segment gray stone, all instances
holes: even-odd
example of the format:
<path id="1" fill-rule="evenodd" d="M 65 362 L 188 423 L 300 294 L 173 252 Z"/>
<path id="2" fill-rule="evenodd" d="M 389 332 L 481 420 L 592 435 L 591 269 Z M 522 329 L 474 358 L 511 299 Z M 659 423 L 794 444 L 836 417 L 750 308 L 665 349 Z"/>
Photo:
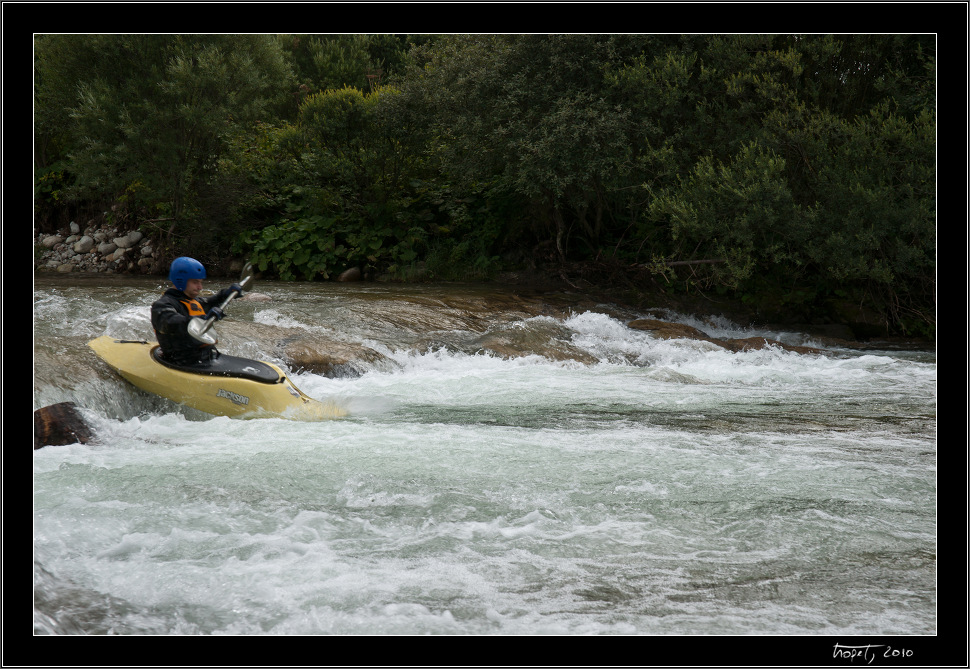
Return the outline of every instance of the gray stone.
<path id="1" fill-rule="evenodd" d="M 337 282 L 348 282 L 359 281 L 362 277 L 361 271 L 357 266 L 346 270 L 337 277 Z"/>
<path id="2" fill-rule="evenodd" d="M 74 251 L 79 254 L 83 253 L 87 253 L 93 248 L 94 244 L 94 239 L 88 236 L 83 236 L 75 243 L 74 247 Z"/>

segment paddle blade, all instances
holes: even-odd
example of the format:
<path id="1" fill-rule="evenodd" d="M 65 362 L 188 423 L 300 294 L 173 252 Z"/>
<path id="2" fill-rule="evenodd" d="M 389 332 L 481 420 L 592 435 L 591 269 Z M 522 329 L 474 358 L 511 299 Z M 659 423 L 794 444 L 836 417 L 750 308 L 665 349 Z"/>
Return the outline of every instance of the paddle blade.
<path id="1" fill-rule="evenodd" d="M 208 333 L 214 319 L 204 319 L 197 317 L 193 317 L 189 322 L 187 326 L 188 333 L 194 338 L 203 343 L 213 345 L 217 344 L 217 339 Z"/>

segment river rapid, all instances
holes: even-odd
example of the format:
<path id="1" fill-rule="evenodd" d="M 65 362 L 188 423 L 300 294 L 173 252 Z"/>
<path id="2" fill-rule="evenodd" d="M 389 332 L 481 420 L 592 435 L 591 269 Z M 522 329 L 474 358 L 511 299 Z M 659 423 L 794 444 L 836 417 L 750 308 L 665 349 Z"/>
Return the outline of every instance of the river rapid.
<path id="1" fill-rule="evenodd" d="M 765 332 L 727 321 L 666 312 L 663 318 L 693 325 L 716 337 L 764 337 L 823 350 L 804 355 L 775 347 L 734 353 L 701 340 L 661 340 L 625 324 L 640 315 L 557 296 L 555 306 L 479 286 L 259 282 L 254 288 L 270 300 L 236 300 L 216 327 L 221 351 L 282 364 L 304 393 L 346 407 L 347 418 L 324 422 L 216 418 L 139 391 L 111 371 L 84 344 L 97 336 L 153 340 L 148 307 L 165 288 L 160 278 L 36 276 L 34 286 L 34 408 L 71 400 L 98 437 L 93 443 L 46 447 L 33 452 L 34 634 L 211 635 L 936 635 L 937 626 L 936 351 L 838 348 L 795 332 Z M 363 347 L 380 354 L 339 375 L 295 369 L 273 342 L 273 330 Z M 503 341 L 505 355 L 486 342 Z"/>

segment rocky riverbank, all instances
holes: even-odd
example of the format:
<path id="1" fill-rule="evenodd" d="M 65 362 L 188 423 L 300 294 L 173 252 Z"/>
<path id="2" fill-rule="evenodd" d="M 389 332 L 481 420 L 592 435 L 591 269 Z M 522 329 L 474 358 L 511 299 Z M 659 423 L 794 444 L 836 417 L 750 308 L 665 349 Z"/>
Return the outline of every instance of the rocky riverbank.
<path id="1" fill-rule="evenodd" d="M 34 271 L 125 273 L 138 273 L 151 274 L 164 272 L 166 262 L 158 248 L 139 231 L 123 231 L 111 226 L 89 226 L 83 229 L 75 222 L 71 222 L 68 229 L 54 234 L 41 234 L 36 236 L 34 248 Z"/>
<path id="2" fill-rule="evenodd" d="M 126 231 L 114 226 L 99 226 L 90 224 L 83 229 L 75 222 L 71 222 L 67 228 L 54 234 L 41 233 L 36 235 L 34 243 L 34 271 L 68 273 L 122 273 L 166 276 L 171 259 L 170 254 L 163 253 L 153 241 L 138 230 Z M 228 262 L 221 268 L 207 268 L 212 277 L 225 272 L 238 273 L 244 264 L 243 260 L 234 259 Z M 359 268 L 353 266 L 336 276 L 337 281 L 362 281 L 363 276 Z"/>

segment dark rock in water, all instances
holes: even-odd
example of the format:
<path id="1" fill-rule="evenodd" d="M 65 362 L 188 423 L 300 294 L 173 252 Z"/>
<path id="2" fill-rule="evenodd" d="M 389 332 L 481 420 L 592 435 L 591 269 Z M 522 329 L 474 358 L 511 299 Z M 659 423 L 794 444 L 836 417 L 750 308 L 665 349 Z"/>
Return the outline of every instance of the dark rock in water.
<path id="1" fill-rule="evenodd" d="M 237 339 L 252 344 L 265 351 L 271 351 L 295 372 L 308 372 L 332 378 L 354 378 L 374 368 L 393 364 L 391 360 L 377 351 L 361 344 L 342 341 L 317 333 L 312 333 L 302 328 L 291 328 L 251 322 L 227 323 L 222 333 L 226 336 L 226 352 L 232 352 L 232 346 Z"/>
<path id="2" fill-rule="evenodd" d="M 357 267 L 352 267 L 341 273 L 337 278 L 337 282 L 343 282 L 360 281 L 362 278 L 361 270 Z"/>
<path id="3" fill-rule="evenodd" d="M 521 323 L 514 323 L 509 326 L 485 334 L 474 341 L 473 345 L 506 359 L 536 355 L 555 361 L 574 361 L 589 365 L 599 362 L 597 358 L 582 350 L 566 342 L 565 328 L 558 324 L 550 323 L 531 323 L 525 326 Z"/>
<path id="4" fill-rule="evenodd" d="M 736 352 L 750 350 L 759 350 L 771 346 L 782 348 L 784 350 L 804 354 L 821 354 L 821 350 L 813 347 L 789 345 L 773 340 L 762 337 L 749 337 L 751 338 L 721 340 L 713 339 L 709 340 L 730 350 Z"/>
<path id="5" fill-rule="evenodd" d="M 332 378 L 356 378 L 375 365 L 386 361 L 385 356 L 365 346 L 329 340 L 308 337 L 293 337 L 279 342 L 279 351 L 291 367 L 299 371 L 306 371 Z"/>
<path id="6" fill-rule="evenodd" d="M 822 350 L 812 347 L 788 345 L 777 341 L 760 337 L 753 337 L 741 339 L 719 339 L 711 337 L 702 331 L 687 325 L 648 319 L 640 319 L 628 322 L 628 327 L 651 332 L 658 338 L 666 339 L 685 338 L 709 342 L 735 352 L 750 350 L 759 350 L 769 346 L 775 346 L 784 350 L 804 354 L 821 354 Z"/>
<path id="7" fill-rule="evenodd" d="M 34 413 L 34 450 L 50 445 L 66 445 L 76 443 L 89 443 L 92 439 L 92 432 L 72 402 L 64 402 L 37 409 Z"/>
<path id="8" fill-rule="evenodd" d="M 263 293 L 254 292 L 250 292 L 238 299 L 247 301 L 251 301 L 262 302 L 271 301 L 272 299 L 270 296 Z"/>
<path id="9" fill-rule="evenodd" d="M 709 341 L 712 340 L 707 334 L 695 328 L 684 324 L 648 319 L 638 319 L 628 323 L 628 327 L 639 330 L 650 331 L 657 337 L 663 339 L 685 338 Z"/>

